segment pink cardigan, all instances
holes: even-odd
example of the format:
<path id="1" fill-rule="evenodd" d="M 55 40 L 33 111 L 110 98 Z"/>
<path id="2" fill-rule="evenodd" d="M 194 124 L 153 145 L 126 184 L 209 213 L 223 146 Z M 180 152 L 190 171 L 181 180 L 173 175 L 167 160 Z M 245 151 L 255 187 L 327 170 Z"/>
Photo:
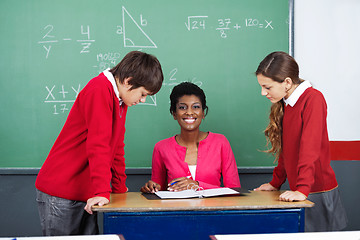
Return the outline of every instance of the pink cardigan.
<path id="1" fill-rule="evenodd" d="M 240 182 L 236 162 L 230 144 L 224 135 L 209 132 L 207 138 L 199 142 L 197 164 L 195 180 L 199 182 L 199 186 L 205 189 L 216 188 L 220 187 L 221 181 L 221 174 L 223 178 L 223 183 L 225 187 L 240 187 Z M 185 161 L 186 148 L 178 144 L 174 136 L 158 142 L 154 148 L 152 162 L 152 180 L 162 186 L 162 190 L 166 190 L 168 184 L 172 179 L 180 177 L 187 177 L 191 175 L 188 165 Z"/>

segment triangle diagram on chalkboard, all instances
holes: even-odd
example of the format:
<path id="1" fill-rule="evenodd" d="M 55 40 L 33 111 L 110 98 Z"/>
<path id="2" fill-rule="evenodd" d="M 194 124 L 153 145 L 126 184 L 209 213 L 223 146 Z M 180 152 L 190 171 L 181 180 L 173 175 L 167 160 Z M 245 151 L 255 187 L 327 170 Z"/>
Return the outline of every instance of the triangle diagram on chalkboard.
<path id="1" fill-rule="evenodd" d="M 142 28 L 134 19 L 130 14 L 125 8 L 123 5 L 122 9 L 123 25 L 123 31 L 124 47 L 146 48 L 157 48 L 156 44 L 155 44 L 145 32 Z"/>

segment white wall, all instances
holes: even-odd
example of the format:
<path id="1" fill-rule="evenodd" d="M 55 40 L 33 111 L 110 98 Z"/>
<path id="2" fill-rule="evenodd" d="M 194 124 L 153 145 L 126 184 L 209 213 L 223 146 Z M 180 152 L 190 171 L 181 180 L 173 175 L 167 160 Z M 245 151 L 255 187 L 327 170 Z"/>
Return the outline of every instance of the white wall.
<path id="1" fill-rule="evenodd" d="M 300 68 L 300 77 L 313 83 L 314 87 L 321 91 L 324 95 L 327 101 L 328 107 L 328 127 L 330 140 L 360 140 L 360 60 L 360 0 L 295 0 L 294 11 L 294 54 Z"/>

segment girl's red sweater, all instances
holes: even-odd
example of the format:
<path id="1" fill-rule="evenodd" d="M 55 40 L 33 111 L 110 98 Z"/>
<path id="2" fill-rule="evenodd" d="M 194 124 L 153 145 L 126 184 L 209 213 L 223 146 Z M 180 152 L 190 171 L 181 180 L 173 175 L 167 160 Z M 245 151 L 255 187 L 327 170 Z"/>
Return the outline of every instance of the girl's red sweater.
<path id="1" fill-rule="evenodd" d="M 336 179 L 335 174 L 330 165 L 330 153 L 326 119 L 327 117 L 327 105 L 322 93 L 310 86 L 301 96 L 293 107 L 289 105 L 284 107 L 282 143 L 282 152 L 279 157 L 278 166 L 274 169 L 273 178 L 270 184 L 276 188 L 280 188 L 287 178 L 292 191 L 298 191 L 307 196 L 310 193 L 328 191 L 338 186 Z"/>

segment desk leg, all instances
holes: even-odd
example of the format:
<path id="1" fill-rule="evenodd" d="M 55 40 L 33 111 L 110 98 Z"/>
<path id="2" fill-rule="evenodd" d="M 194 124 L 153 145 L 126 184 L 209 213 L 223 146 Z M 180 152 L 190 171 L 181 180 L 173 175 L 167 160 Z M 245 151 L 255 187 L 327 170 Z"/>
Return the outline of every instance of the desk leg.
<path id="1" fill-rule="evenodd" d="M 304 232 L 305 222 L 305 208 L 301 208 L 300 210 L 299 217 L 299 232 Z"/>

